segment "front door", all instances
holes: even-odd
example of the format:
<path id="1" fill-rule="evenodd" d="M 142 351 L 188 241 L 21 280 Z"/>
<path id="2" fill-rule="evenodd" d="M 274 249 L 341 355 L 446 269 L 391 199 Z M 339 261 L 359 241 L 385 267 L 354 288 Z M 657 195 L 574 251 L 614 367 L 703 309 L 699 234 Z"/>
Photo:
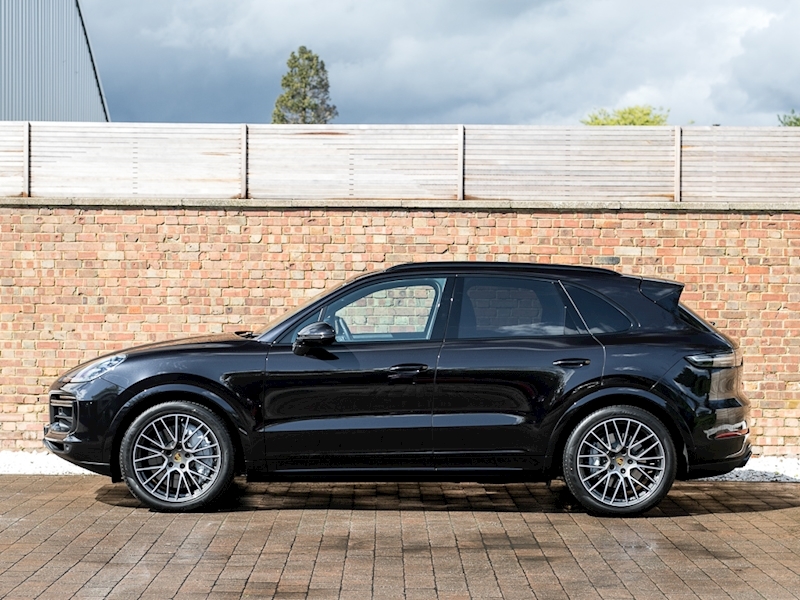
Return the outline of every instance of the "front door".
<path id="1" fill-rule="evenodd" d="M 269 351 L 263 412 L 264 421 L 263 432 L 269 469 L 276 472 L 329 472 L 341 475 L 342 471 L 364 472 L 432 470 L 431 423 L 435 369 L 445 324 L 441 312 L 447 278 L 415 278 L 387 280 L 363 286 L 334 299 L 318 313 L 299 324 Z M 333 344 L 301 356 L 293 353 L 291 344 L 300 328 L 319 319 L 335 327 L 337 335 Z"/>

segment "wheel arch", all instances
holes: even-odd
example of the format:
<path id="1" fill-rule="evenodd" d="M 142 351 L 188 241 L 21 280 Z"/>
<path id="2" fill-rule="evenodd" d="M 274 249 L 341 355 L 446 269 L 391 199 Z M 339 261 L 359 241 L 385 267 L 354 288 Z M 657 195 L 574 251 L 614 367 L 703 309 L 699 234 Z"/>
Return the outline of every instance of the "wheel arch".
<path id="1" fill-rule="evenodd" d="M 550 479 L 561 474 L 561 458 L 569 435 L 584 418 L 595 411 L 614 405 L 625 405 L 638 407 L 651 413 L 659 419 L 668 430 L 674 443 L 676 452 L 678 477 L 686 473 L 688 468 L 688 451 L 691 438 L 687 427 L 681 427 L 682 420 L 670 405 L 661 397 L 649 391 L 635 388 L 616 388 L 600 391 L 585 397 L 568 408 L 559 420 L 551 435 L 545 459 L 545 471 Z"/>
<path id="2" fill-rule="evenodd" d="M 131 423 L 144 411 L 162 402 L 180 400 L 195 402 L 214 412 L 226 426 L 235 450 L 234 468 L 237 475 L 246 472 L 246 456 L 251 444 L 242 418 L 232 404 L 213 392 L 193 385 L 173 383 L 160 385 L 140 392 L 125 403 L 115 415 L 109 428 L 111 435 L 107 437 L 105 445 L 106 454 L 110 465 L 112 481 L 116 482 L 121 481 L 121 472 L 118 458 L 122 439 Z"/>

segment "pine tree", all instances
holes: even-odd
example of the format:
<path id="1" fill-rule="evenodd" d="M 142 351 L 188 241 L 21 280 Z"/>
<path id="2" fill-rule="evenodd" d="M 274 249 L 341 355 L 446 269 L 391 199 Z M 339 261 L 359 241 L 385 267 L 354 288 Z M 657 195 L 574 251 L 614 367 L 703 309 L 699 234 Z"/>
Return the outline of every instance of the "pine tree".
<path id="1" fill-rule="evenodd" d="M 288 72 L 282 77 L 281 84 L 283 93 L 277 98 L 272 116 L 272 123 L 311 124 L 326 124 L 338 115 L 336 107 L 330 103 L 328 75 L 323 61 L 315 53 L 301 45 L 296 52 L 292 52 L 287 62 Z"/>

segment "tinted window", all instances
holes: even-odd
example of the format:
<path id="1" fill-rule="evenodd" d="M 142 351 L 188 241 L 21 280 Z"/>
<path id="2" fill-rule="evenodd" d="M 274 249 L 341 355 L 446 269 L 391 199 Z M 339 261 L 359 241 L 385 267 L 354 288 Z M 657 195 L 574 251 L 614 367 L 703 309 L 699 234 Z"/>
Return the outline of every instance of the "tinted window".
<path id="1" fill-rule="evenodd" d="M 531 279 L 492 277 L 465 277 L 463 285 L 456 336 L 461 339 L 508 337 L 535 337 L 561 335 L 576 332 L 567 315 L 567 310 L 562 296 L 552 282 Z"/>
<path id="2" fill-rule="evenodd" d="M 603 298 L 587 290 L 568 284 L 564 285 L 587 325 L 591 333 L 596 334 L 620 332 L 625 331 L 631 327 L 631 322 L 625 315 Z"/>

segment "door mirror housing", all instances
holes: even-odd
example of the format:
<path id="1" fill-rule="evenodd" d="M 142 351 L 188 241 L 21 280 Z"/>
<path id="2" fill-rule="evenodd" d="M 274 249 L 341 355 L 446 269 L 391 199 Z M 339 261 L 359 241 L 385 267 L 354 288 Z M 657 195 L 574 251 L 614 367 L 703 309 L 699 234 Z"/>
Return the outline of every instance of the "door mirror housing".
<path id="1" fill-rule="evenodd" d="M 293 344 L 292 349 L 295 354 L 302 356 L 306 354 L 313 348 L 318 348 L 332 344 L 335 340 L 336 334 L 334 328 L 329 324 L 325 322 L 316 322 L 305 327 L 298 332 L 297 337 Z"/>

